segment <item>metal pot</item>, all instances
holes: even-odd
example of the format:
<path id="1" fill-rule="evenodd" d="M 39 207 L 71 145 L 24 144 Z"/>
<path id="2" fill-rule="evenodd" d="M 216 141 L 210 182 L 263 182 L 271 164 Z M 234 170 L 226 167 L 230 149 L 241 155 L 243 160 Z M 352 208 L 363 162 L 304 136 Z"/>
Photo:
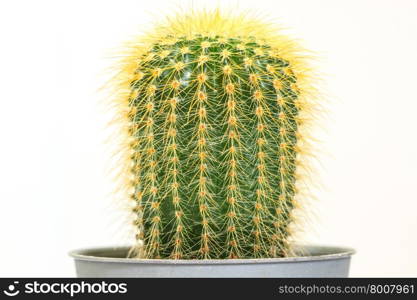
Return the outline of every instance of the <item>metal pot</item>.
<path id="1" fill-rule="evenodd" d="M 272 278 L 293 277 L 348 277 L 351 256 L 355 251 L 349 248 L 322 246 L 298 246 L 296 251 L 300 256 L 280 258 L 250 259 L 226 259 L 194 260 L 148 259 L 139 259 L 127 258 L 128 247 L 80 249 L 69 253 L 75 260 L 77 277 L 146 277 L 150 278 L 173 277 L 250 277 Z"/>

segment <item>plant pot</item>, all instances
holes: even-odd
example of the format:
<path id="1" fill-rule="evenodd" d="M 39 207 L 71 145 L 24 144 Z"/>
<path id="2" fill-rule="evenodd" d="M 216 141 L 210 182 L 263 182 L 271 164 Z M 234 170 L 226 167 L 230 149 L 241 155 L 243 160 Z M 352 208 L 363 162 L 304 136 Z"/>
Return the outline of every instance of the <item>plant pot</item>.
<path id="1" fill-rule="evenodd" d="M 103 248 L 94 248 L 71 251 L 70 254 L 75 260 L 76 272 L 78 277 L 145 277 L 149 278 L 162 277 L 255 277 L 267 278 L 294 277 L 348 277 L 351 255 L 356 252 L 352 249 L 348 248 L 321 246 L 298 246 L 295 253 L 304 253 L 300 256 L 281 258 L 251 259 L 175 260 L 165 259 L 138 259 L 126 258 L 129 247 Z"/>

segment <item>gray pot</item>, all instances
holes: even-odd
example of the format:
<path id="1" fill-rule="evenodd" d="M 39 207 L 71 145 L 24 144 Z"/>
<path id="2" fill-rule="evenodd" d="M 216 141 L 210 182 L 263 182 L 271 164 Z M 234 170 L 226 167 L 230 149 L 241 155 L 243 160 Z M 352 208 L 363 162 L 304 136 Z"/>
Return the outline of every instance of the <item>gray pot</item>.
<path id="1" fill-rule="evenodd" d="M 348 277 L 351 256 L 355 251 L 349 248 L 321 246 L 299 246 L 296 252 L 304 254 L 296 257 L 261 259 L 183 260 L 157 259 L 138 259 L 126 258 L 129 247 L 107 248 L 97 248 L 76 250 L 69 253 L 75 260 L 76 272 L 78 277 L 155 277 L 159 278 L 164 277 L 257 277 L 265 278 L 300 277 Z"/>

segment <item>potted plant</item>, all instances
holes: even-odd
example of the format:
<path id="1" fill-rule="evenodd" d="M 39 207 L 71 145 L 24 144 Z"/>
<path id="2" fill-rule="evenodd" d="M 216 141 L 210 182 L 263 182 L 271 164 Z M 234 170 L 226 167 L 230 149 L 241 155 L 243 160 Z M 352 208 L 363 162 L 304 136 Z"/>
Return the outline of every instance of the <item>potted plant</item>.
<path id="1" fill-rule="evenodd" d="M 344 248 L 309 246 L 298 246 L 291 242 L 299 211 L 303 206 L 303 182 L 308 173 L 309 140 L 307 131 L 317 118 L 319 103 L 315 90 L 313 77 L 306 53 L 296 42 L 284 36 L 272 25 L 241 15 L 225 15 L 216 10 L 197 12 L 169 19 L 150 33 L 129 44 L 120 63 L 120 70 L 111 83 L 114 90 L 113 104 L 117 109 L 117 119 L 121 127 L 120 136 L 126 138 L 120 153 L 126 158 L 125 164 L 119 166 L 125 179 L 123 189 L 129 192 L 128 200 L 132 205 L 132 221 L 136 242 L 131 247 L 90 249 L 73 251 L 78 276 L 147 277 L 285 277 L 347 276 L 352 250 Z"/>

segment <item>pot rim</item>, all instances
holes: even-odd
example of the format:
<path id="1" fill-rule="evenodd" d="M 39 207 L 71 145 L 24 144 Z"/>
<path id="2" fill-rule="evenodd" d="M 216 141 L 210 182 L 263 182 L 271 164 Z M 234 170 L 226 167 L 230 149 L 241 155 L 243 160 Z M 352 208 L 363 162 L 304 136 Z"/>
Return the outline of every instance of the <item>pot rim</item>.
<path id="1" fill-rule="evenodd" d="M 98 255 L 97 253 L 126 252 L 131 248 L 126 246 L 86 248 L 78 249 L 69 252 L 69 256 L 73 257 L 75 260 L 79 260 L 95 262 L 122 263 L 147 264 L 189 265 L 218 265 L 241 264 L 278 263 L 326 260 L 332 260 L 346 258 L 348 258 L 357 252 L 352 248 L 335 246 L 313 245 L 297 245 L 294 247 L 317 253 L 316 254 L 276 258 L 233 259 L 181 259 L 177 260 L 171 259 L 148 259 L 126 258 L 103 256 Z"/>

